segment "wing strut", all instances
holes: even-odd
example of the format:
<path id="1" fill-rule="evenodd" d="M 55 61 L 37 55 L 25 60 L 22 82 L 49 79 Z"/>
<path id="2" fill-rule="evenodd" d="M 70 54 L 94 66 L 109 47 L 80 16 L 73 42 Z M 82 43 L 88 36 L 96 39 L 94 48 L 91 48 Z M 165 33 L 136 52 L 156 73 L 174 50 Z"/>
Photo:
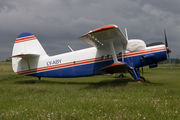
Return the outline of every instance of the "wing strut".
<path id="1" fill-rule="evenodd" d="M 122 50 L 122 62 L 124 62 L 124 55 L 126 55 L 125 50 Z M 125 28 L 126 39 L 128 42 L 128 39 L 127 28 Z M 124 46 L 123 47 L 124 49 Z"/>
<path id="2" fill-rule="evenodd" d="M 114 48 L 113 41 L 114 40 L 110 40 L 109 42 L 109 46 L 113 56 L 114 63 L 118 63 L 119 61 L 117 59 L 116 53 Z"/>
<path id="3" fill-rule="evenodd" d="M 125 27 L 126 38 L 128 41 L 128 38 L 127 29 Z"/>
<path id="4" fill-rule="evenodd" d="M 124 50 L 122 50 L 122 62 L 124 62 Z"/>

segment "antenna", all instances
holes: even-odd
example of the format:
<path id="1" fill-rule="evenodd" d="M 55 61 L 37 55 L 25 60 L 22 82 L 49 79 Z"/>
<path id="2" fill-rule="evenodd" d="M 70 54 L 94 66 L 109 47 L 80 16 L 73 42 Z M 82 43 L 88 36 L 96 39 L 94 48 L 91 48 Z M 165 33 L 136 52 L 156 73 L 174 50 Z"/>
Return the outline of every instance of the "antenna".
<path id="1" fill-rule="evenodd" d="M 75 51 L 68 45 L 69 49 L 73 52 Z"/>

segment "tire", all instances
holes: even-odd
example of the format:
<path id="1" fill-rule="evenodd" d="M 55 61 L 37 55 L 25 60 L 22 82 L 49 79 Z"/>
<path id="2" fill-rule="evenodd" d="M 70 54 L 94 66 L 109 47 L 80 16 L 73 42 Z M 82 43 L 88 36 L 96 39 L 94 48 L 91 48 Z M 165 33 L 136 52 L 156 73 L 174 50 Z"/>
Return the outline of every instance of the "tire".
<path id="1" fill-rule="evenodd" d="M 143 77 L 141 75 L 140 78 L 141 78 L 145 81 L 147 80 Z"/>
<path id="2" fill-rule="evenodd" d="M 121 74 L 120 73 L 119 78 L 123 78 L 124 76 L 125 75 Z"/>
<path id="3" fill-rule="evenodd" d="M 141 78 L 138 78 L 134 81 L 140 83 L 145 82 L 145 80 Z"/>

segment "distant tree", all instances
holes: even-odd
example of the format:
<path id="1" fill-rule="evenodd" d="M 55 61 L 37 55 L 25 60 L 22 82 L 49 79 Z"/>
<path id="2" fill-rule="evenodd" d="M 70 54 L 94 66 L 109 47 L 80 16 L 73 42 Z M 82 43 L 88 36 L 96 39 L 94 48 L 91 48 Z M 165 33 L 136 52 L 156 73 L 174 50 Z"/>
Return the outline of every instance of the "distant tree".
<path id="1" fill-rule="evenodd" d="M 167 60 L 163 60 L 165 61 L 158 62 L 158 64 L 167 64 L 169 62 Z"/>
<path id="2" fill-rule="evenodd" d="M 169 64 L 169 60 L 168 59 L 160 62 L 158 63 L 160 64 Z M 175 63 L 176 59 L 174 58 L 172 58 L 170 59 L 171 63 Z"/>
<path id="3" fill-rule="evenodd" d="M 11 58 L 7 58 L 6 61 L 7 62 L 11 62 L 13 60 Z"/>
<path id="4" fill-rule="evenodd" d="M 175 64 L 179 64 L 180 62 L 178 58 L 175 59 Z"/>

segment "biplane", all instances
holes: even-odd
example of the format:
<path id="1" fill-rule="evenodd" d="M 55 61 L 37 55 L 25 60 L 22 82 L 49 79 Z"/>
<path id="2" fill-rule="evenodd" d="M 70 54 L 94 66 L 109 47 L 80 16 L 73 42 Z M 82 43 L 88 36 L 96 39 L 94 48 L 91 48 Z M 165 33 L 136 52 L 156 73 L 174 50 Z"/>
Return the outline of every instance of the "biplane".
<path id="1" fill-rule="evenodd" d="M 119 28 L 115 25 L 107 25 L 91 31 L 78 38 L 83 41 L 93 46 L 93 47 L 83 49 L 75 51 L 70 48 L 73 51 L 69 52 L 52 56 L 47 55 L 47 54 L 37 39 L 33 34 L 26 32 L 23 33 L 18 36 L 15 41 L 12 53 L 12 67 L 15 73 L 22 75 L 31 76 L 35 76 L 39 78 L 39 80 L 43 77 L 73 77 L 90 76 L 94 75 L 120 73 L 120 77 L 124 77 L 123 73 L 129 72 L 136 82 L 145 82 L 145 78 L 141 76 L 140 68 L 144 66 L 149 66 L 149 68 L 153 68 L 158 66 L 158 62 L 166 60 L 167 58 L 170 59 L 169 55 L 172 49 L 169 50 L 165 31 L 165 44 L 161 42 L 154 42 L 150 44 L 145 44 L 144 40 L 136 39 L 128 39 L 127 31 L 125 28 L 125 37 Z"/>

